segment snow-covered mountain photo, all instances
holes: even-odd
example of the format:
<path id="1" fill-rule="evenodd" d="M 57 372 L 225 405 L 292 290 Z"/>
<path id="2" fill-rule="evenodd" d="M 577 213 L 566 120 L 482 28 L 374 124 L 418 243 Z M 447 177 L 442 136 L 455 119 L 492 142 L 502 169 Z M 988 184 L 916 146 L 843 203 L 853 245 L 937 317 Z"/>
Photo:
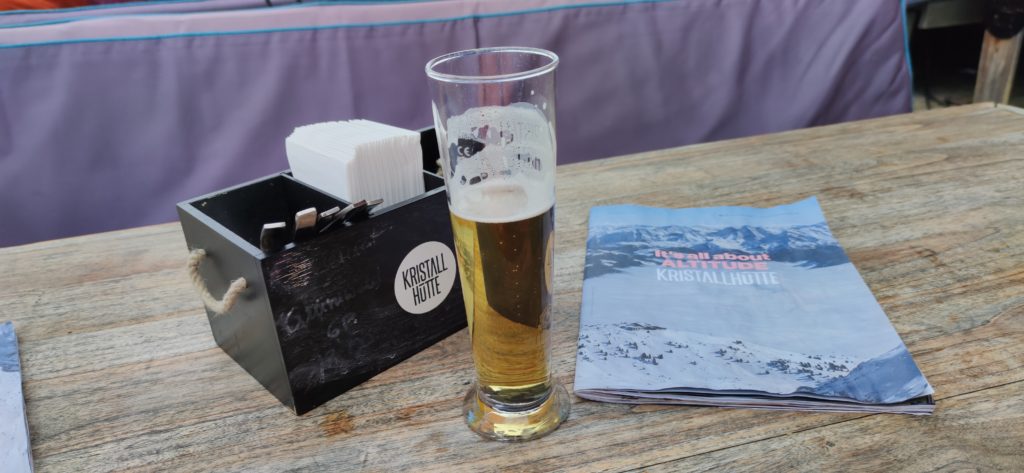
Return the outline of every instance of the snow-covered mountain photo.
<path id="1" fill-rule="evenodd" d="M 805 267 L 822 267 L 848 263 L 848 259 L 836 240 L 831 236 L 825 222 L 814 224 L 780 228 L 775 228 L 747 225 L 719 228 L 703 226 L 688 227 L 680 226 L 657 226 L 649 225 L 637 226 L 609 225 L 591 228 L 589 236 L 586 269 L 588 277 L 601 275 L 605 272 L 617 272 L 633 266 L 660 263 L 653 257 L 655 249 L 688 253 L 706 252 L 716 254 L 727 251 L 738 254 L 750 254 L 768 253 L 773 261 L 796 263 Z"/>
<path id="2" fill-rule="evenodd" d="M 704 335 L 647 324 L 635 323 L 588 325 L 582 328 L 578 348 L 579 361 L 576 372 L 583 370 L 585 376 L 604 377 L 602 384 L 606 389 L 642 389 L 659 390 L 667 387 L 696 386 L 713 390 L 736 390 L 739 385 L 748 390 L 785 394 L 798 392 L 802 388 L 838 379 L 850 373 L 855 360 L 837 355 L 807 355 L 759 345 L 741 340 Z M 624 372 L 634 372 L 635 376 L 625 379 L 618 375 Z"/>
<path id="3" fill-rule="evenodd" d="M 811 355 L 787 351 L 756 344 L 636 323 L 590 325 L 582 328 L 578 348 L 577 374 L 599 381 L 603 389 L 662 390 L 690 386 L 692 391 L 708 390 L 720 392 L 754 392 L 783 395 L 809 395 L 871 403 L 897 403 L 919 396 L 928 386 L 902 344 L 876 358 L 860 363 L 841 354 Z M 620 375 L 625 372 L 633 373 L 628 379 Z"/>
<path id="4" fill-rule="evenodd" d="M 898 334 L 830 231 L 815 198 L 793 204 L 764 209 L 725 207 L 702 209 L 666 209 L 632 206 L 594 207 L 591 212 L 577 358 L 575 391 L 585 398 L 590 392 L 722 394 L 791 397 L 848 403 L 895 404 L 931 395 L 932 389 L 914 363 Z M 748 263 L 743 272 L 722 261 L 759 261 L 758 267 Z M 733 274 L 753 274 L 745 280 Z"/>

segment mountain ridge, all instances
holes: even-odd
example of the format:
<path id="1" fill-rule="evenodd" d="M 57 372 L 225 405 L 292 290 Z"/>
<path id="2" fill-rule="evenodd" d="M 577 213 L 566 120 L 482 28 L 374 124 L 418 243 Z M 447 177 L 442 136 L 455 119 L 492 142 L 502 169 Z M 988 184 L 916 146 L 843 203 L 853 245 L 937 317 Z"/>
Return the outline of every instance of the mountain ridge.
<path id="1" fill-rule="evenodd" d="M 591 228 L 587 244 L 586 277 L 594 277 L 636 266 L 661 264 L 660 259 L 654 256 L 654 250 L 672 251 L 686 253 L 706 252 L 716 254 L 727 252 L 735 254 L 748 255 L 768 253 L 772 261 L 794 263 L 810 269 L 849 263 L 849 259 L 829 231 L 825 222 L 814 224 L 775 228 L 749 225 L 721 227 L 693 226 L 617 225 L 598 226 Z"/>

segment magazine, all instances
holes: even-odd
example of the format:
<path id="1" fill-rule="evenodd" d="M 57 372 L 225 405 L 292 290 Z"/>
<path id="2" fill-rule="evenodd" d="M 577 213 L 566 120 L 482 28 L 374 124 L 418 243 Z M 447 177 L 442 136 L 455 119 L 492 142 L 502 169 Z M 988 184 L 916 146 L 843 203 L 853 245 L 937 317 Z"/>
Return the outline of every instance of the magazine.
<path id="1" fill-rule="evenodd" d="M 605 402 L 675 404 L 819 411 L 930 414 L 933 410 L 932 389 L 870 291 L 830 231 L 815 197 L 795 203 L 771 208 L 734 207 L 669 209 L 628 205 L 593 207 L 590 215 L 574 390 L 579 397 Z"/>

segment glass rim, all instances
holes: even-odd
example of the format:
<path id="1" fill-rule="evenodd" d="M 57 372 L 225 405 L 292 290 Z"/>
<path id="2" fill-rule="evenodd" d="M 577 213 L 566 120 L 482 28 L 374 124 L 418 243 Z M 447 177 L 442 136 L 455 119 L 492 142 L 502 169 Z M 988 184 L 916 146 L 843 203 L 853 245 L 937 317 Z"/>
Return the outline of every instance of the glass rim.
<path id="1" fill-rule="evenodd" d="M 453 83 L 486 83 L 503 82 L 533 78 L 547 73 L 555 69 L 559 62 L 559 57 L 553 52 L 539 48 L 523 47 L 504 47 L 496 47 L 480 48 L 464 50 L 448 53 L 430 60 L 425 66 L 425 70 L 428 77 L 437 81 Z M 479 75 L 447 74 L 434 70 L 437 66 L 451 61 L 469 56 L 491 53 L 509 53 L 509 52 L 530 54 L 550 59 L 549 63 L 535 68 L 504 74 L 483 76 Z"/>

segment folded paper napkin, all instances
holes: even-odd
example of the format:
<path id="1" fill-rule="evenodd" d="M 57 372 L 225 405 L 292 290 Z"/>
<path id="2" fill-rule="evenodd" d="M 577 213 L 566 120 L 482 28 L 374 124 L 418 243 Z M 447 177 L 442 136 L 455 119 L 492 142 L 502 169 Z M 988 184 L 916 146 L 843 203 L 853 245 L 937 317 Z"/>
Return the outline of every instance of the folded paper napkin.
<path id="1" fill-rule="evenodd" d="M 286 140 L 286 152 L 293 176 L 300 181 L 350 202 L 382 198 L 385 207 L 400 202 L 425 192 L 422 172 L 422 153 L 419 133 L 367 120 L 351 120 L 319 123 L 298 127 Z"/>

